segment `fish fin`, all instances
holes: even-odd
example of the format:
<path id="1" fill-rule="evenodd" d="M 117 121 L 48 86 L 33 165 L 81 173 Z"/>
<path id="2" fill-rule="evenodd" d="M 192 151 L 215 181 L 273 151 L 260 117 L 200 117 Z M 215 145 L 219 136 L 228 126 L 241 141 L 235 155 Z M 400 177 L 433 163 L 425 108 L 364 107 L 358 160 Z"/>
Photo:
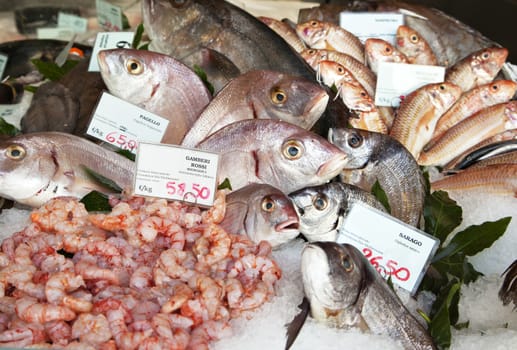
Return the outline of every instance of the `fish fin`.
<path id="1" fill-rule="evenodd" d="M 289 324 L 286 324 L 287 328 L 286 334 L 287 336 L 285 350 L 287 350 L 291 347 L 298 335 L 309 313 L 310 308 L 310 304 L 308 299 L 305 296 L 302 301 L 298 306 L 300 311 L 293 319 Z"/>

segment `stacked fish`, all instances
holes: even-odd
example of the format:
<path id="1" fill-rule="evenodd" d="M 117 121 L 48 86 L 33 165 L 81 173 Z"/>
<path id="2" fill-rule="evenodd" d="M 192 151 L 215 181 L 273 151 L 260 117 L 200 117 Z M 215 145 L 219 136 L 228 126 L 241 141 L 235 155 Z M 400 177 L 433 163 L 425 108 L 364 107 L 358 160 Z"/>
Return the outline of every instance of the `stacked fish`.
<path id="1" fill-rule="evenodd" d="M 144 27 L 151 40 L 150 51 L 119 49 L 101 51 L 98 58 L 102 78 L 111 93 L 170 120 L 162 142 L 220 153 L 219 181 L 229 178 L 233 191 L 226 198 L 226 213 L 219 225 L 229 232 L 246 235 L 257 244 L 264 240 L 276 247 L 294 238 L 300 232 L 310 241 L 333 241 L 348 209 L 358 200 L 381 210 L 386 209 L 369 193 L 378 182 L 387 195 L 393 216 L 415 227 L 421 226 L 425 187 L 420 165 L 445 165 L 463 152 L 477 150 L 488 137 L 498 141 L 515 137 L 510 131 L 517 128 L 515 102 L 509 102 L 517 87 L 515 82 L 495 78 L 506 58 L 506 51 L 447 17 L 423 8 L 399 4 L 425 16 L 427 21 L 409 16 L 406 25 L 399 28 L 396 47 L 375 38 L 362 41 L 325 17 L 325 6 L 300 13 L 300 24 L 295 26 L 268 18 L 258 19 L 223 1 L 187 1 L 143 0 L 142 5 Z M 37 133 L 23 134 L 0 142 L 1 195 L 38 208 L 55 196 L 81 197 L 94 189 L 110 194 L 82 170 L 84 166 L 116 182 L 123 190 L 130 190 L 135 166 L 127 159 L 74 135 L 50 131 L 47 125 Z M 356 326 L 403 339 L 405 348 L 433 349 L 431 338 L 375 274 L 365 266 L 363 256 L 346 247 L 313 242 L 304 253 L 305 264 L 317 258 L 330 269 L 337 263 L 344 276 L 358 273 L 370 286 L 355 293 L 354 314 L 334 312 L 335 305 L 320 305 L 311 298 L 313 317 L 338 320 L 332 324 L 341 327 Z M 389 107 L 379 107 L 374 104 L 376 69 L 380 61 L 448 65 L 446 82 L 423 86 L 407 96 L 396 111 Z M 369 319 L 372 295 L 376 293 L 399 314 L 389 314 L 389 320 Z M 444 30 L 470 37 L 455 50 L 432 36 Z M 478 172 L 501 176 L 517 171 L 504 163 L 495 165 L 477 165 Z M 454 180 L 477 170 L 473 167 L 433 183 L 433 189 L 449 189 Z M 309 297 L 317 294 L 312 284 L 322 282 L 310 274 L 309 264 L 302 268 L 308 277 L 305 287 Z M 194 70 L 200 66 L 215 89 L 213 97 Z M 19 177 L 32 179 L 22 189 L 17 181 Z M 22 125 L 35 126 L 27 115 Z M 338 99 L 334 99 L 331 87 L 336 87 Z"/>

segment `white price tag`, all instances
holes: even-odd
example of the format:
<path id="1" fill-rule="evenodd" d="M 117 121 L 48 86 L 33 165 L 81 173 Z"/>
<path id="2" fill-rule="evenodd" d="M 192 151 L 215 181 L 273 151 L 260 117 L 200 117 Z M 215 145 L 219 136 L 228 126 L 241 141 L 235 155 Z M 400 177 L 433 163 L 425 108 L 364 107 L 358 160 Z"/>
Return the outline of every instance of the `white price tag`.
<path id="1" fill-rule="evenodd" d="M 425 85 L 433 83 L 439 83 L 444 81 L 445 73 L 445 67 L 439 66 L 396 63 L 381 62 L 379 65 L 375 96 L 375 105 L 382 106 L 387 106 L 398 107 L 402 99 L 415 90 Z"/>
<path id="2" fill-rule="evenodd" d="M 3 78 L 4 71 L 6 67 L 8 59 L 8 56 L 0 53 L 0 78 Z"/>
<path id="3" fill-rule="evenodd" d="M 100 69 L 98 64 L 98 60 L 97 56 L 99 51 L 107 49 L 122 48 L 130 48 L 134 36 L 134 32 L 99 32 L 96 37 L 95 43 L 92 52 L 89 64 L 88 71 L 92 72 L 93 71 L 98 72 Z"/>
<path id="4" fill-rule="evenodd" d="M 337 242 L 351 244 L 358 248 L 381 274 L 387 278 L 391 276 L 393 283 L 414 294 L 418 287 L 431 260 L 439 245 L 439 240 L 391 216 L 376 209 L 360 203 L 356 203 L 352 207 L 338 233 Z"/>
<path id="5" fill-rule="evenodd" d="M 96 0 L 96 8 L 98 23 L 104 30 L 109 31 L 121 31 L 123 27 L 122 11 L 120 7 L 111 4 L 111 3 L 101 0 Z"/>
<path id="6" fill-rule="evenodd" d="M 395 44 L 397 28 L 404 23 L 404 18 L 402 14 L 396 13 L 388 13 L 344 12 L 340 12 L 340 26 L 355 35 L 364 43 L 365 40 L 369 38 L 378 38 L 383 39 L 389 42 L 393 45 Z"/>
<path id="7" fill-rule="evenodd" d="M 203 206 L 212 206 L 217 183 L 217 174 L 219 155 L 215 153 L 169 145 L 161 144 L 140 143 L 136 161 L 136 172 L 134 188 L 134 194 L 138 195 L 158 197 L 173 200 L 181 200 Z"/>
<path id="8" fill-rule="evenodd" d="M 73 29 L 65 27 L 58 27 L 54 28 L 37 28 L 37 30 L 36 34 L 38 39 L 54 39 L 66 41 L 69 41 L 74 35 L 75 34 Z"/>
<path id="9" fill-rule="evenodd" d="M 104 92 L 101 96 L 87 130 L 87 134 L 123 149 L 136 153 L 139 141 L 156 142 L 160 142 L 167 128 L 169 121 L 166 119 L 147 111 L 124 100 Z"/>
<path id="10" fill-rule="evenodd" d="M 87 31 L 88 20 L 79 16 L 74 15 L 61 12 L 58 12 L 57 27 L 63 27 L 68 28 L 72 30 L 76 33 L 83 33 Z"/>

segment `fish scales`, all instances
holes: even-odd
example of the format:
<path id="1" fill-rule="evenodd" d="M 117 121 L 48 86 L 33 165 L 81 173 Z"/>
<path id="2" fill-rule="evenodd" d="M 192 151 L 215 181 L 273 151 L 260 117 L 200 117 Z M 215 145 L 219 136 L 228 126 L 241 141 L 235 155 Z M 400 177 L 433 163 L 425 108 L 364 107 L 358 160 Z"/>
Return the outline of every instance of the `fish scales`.
<path id="1" fill-rule="evenodd" d="M 438 119 L 459 97 L 461 93 L 460 88 L 450 83 L 439 83 L 437 84 L 428 84 L 414 91 L 404 99 L 400 106 L 390 131 L 390 135 L 404 145 L 416 159 L 424 147 L 430 140 Z"/>
<path id="2" fill-rule="evenodd" d="M 421 153 L 418 162 L 421 165 L 444 165 L 465 151 L 483 140 L 493 136 L 506 130 L 517 128 L 517 100 L 505 103 L 501 103 L 484 109 L 467 118 L 454 126 L 444 133 L 431 148 Z"/>
<path id="3" fill-rule="evenodd" d="M 274 19 L 274 18 L 263 16 L 259 16 L 258 19 L 267 25 L 273 30 L 281 37 L 297 52 L 301 52 L 307 48 L 305 44 L 297 34 L 295 28 L 291 27 L 288 23 Z"/>

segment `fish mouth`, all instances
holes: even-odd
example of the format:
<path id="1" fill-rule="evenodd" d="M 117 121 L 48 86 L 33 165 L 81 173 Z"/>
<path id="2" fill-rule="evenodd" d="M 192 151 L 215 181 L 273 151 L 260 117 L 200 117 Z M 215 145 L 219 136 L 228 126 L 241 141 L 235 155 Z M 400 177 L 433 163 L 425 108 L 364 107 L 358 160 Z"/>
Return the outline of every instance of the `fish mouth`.
<path id="1" fill-rule="evenodd" d="M 106 61 L 106 53 L 102 52 L 104 51 L 102 50 L 98 52 L 98 54 L 97 58 L 101 73 L 102 72 L 104 72 L 108 74 L 110 73 L 109 66 Z"/>
<path id="2" fill-rule="evenodd" d="M 345 153 L 340 153 L 335 155 L 330 159 L 326 162 L 321 165 L 318 169 L 317 174 L 318 177 L 327 178 L 331 178 L 338 175 L 344 168 L 347 162 L 347 157 Z"/>
<path id="3" fill-rule="evenodd" d="M 304 115 L 308 115 L 310 114 L 317 115 L 318 117 L 322 115 L 326 108 L 329 100 L 329 95 L 324 91 L 322 91 L 320 95 L 316 98 L 315 98 L 313 103 L 307 106 L 306 110 L 304 111 Z"/>
<path id="4" fill-rule="evenodd" d="M 290 218 L 276 225 L 275 226 L 275 231 L 282 233 L 286 232 L 297 231 L 299 230 L 299 220 L 296 218 Z"/>

